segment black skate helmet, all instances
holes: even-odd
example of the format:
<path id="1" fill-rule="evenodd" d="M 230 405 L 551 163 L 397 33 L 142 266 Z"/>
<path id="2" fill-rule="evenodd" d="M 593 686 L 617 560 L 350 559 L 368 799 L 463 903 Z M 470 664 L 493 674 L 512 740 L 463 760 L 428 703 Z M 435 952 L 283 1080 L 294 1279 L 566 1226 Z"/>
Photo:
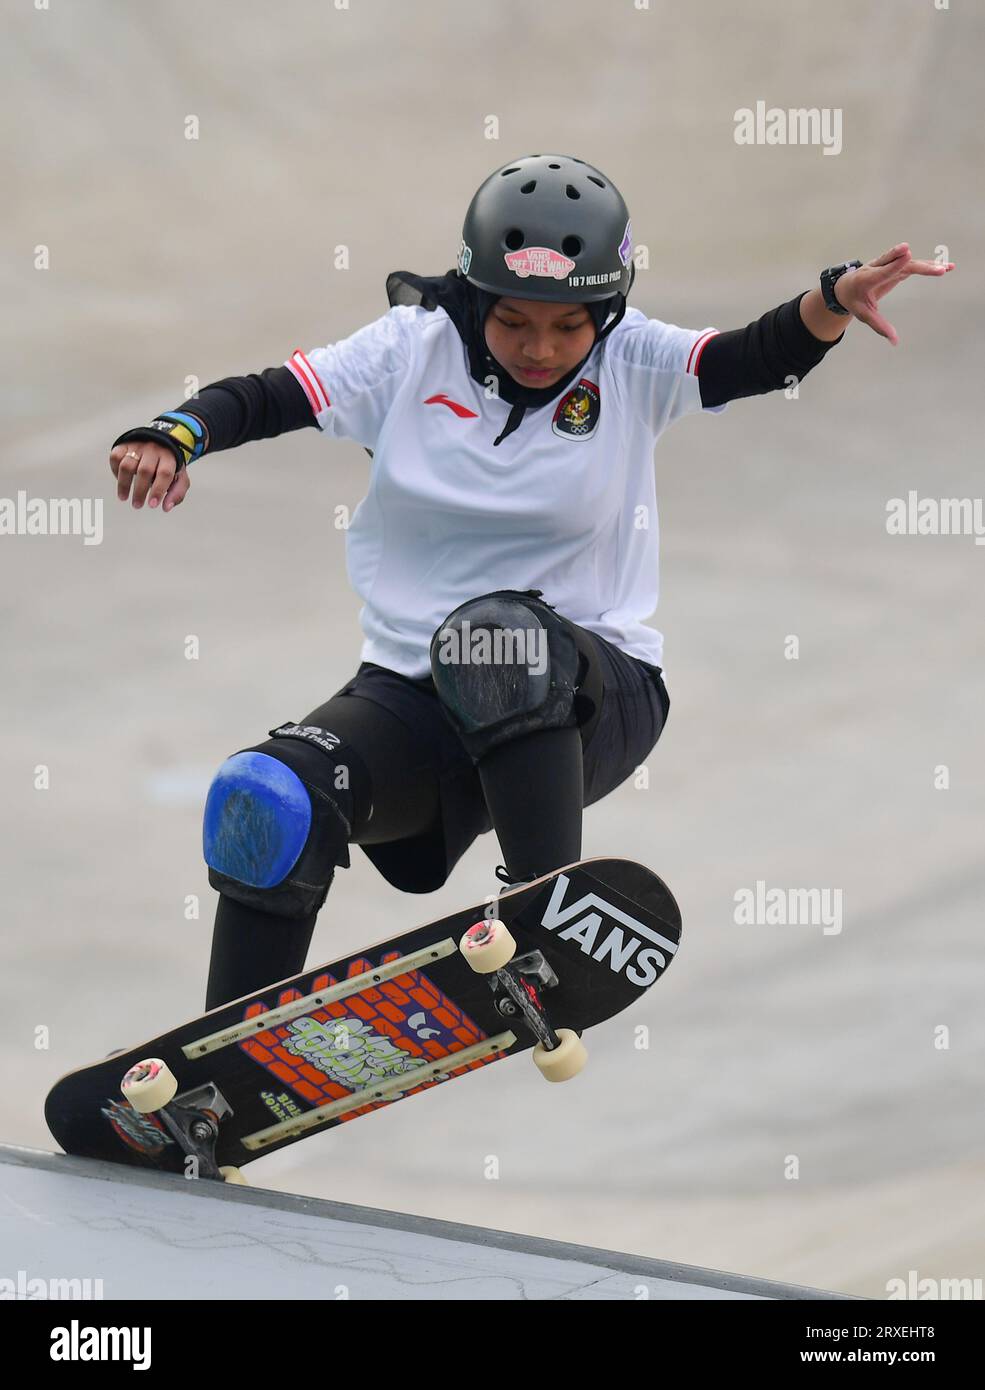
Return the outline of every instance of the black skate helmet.
<path id="1" fill-rule="evenodd" d="M 630 216 L 620 192 L 603 173 L 578 158 L 560 155 L 530 155 L 507 164 L 486 179 L 475 194 L 466 213 L 458 262 L 459 272 L 475 287 L 497 296 L 582 303 L 597 302 L 621 295 L 625 299 L 634 278 Z"/>

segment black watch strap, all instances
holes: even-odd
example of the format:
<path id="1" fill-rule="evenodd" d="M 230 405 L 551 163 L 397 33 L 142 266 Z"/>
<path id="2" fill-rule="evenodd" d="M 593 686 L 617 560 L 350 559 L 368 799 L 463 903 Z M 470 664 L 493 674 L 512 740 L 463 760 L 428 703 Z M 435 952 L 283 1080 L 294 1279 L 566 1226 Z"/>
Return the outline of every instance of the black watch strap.
<path id="1" fill-rule="evenodd" d="M 848 316 L 849 311 L 842 306 L 836 298 L 834 292 L 834 287 L 838 280 L 849 270 L 861 268 L 862 262 L 858 260 L 853 260 L 823 270 L 820 275 L 820 282 L 822 293 L 826 307 L 832 312 L 841 315 Z"/>

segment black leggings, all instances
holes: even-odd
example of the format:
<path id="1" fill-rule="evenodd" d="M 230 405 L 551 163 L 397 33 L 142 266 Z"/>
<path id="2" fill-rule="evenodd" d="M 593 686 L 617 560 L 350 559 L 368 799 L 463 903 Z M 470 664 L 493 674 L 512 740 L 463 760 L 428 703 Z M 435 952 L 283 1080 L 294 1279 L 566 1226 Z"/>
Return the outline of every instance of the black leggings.
<path id="1" fill-rule="evenodd" d="M 406 847 L 418 854 L 461 836 L 442 856 L 436 875 L 442 882 L 467 841 L 490 826 L 495 829 L 511 880 L 535 876 L 582 857 L 582 808 L 619 784 L 657 741 L 669 705 L 659 671 L 571 624 L 581 657 L 575 708 L 578 727 L 538 731 L 492 749 L 473 767 L 441 708 L 430 679 L 413 680 L 364 662 L 354 680 L 299 722 L 329 729 L 355 750 L 365 769 L 352 765 L 354 816 L 351 843 L 364 847 L 370 858 Z M 276 917 L 219 895 L 206 1007 L 211 1008 L 302 970 L 315 923 L 315 913 L 299 919 Z M 412 885 L 389 870 L 390 858 L 377 864 L 390 880 L 413 891 L 429 891 L 440 884 L 429 879 Z"/>
<path id="2" fill-rule="evenodd" d="M 581 795 L 581 759 L 581 748 L 591 737 L 602 709 L 603 673 L 593 635 L 571 623 L 580 658 L 576 703 L 579 727 L 530 735 L 491 751 L 477 768 L 507 864 L 516 879 L 527 875 L 518 868 L 521 861 L 550 862 L 542 872 L 580 856 L 557 858 L 577 836 L 580 847 Z M 427 830 L 439 814 L 441 784 L 432 751 L 414 728 L 380 703 L 359 694 L 339 693 L 304 717 L 303 723 L 332 730 L 359 753 L 369 774 L 369 797 L 353 796 L 358 808 L 373 800 L 372 818 L 360 817 L 354 825 L 351 844 L 368 845 L 410 838 Z M 410 683 L 433 694 L 433 681 L 426 679 Z M 552 814 L 541 818 L 533 807 L 548 804 Z M 511 834 L 511 822 L 523 828 Z M 503 809 L 497 817 L 494 803 Z"/>

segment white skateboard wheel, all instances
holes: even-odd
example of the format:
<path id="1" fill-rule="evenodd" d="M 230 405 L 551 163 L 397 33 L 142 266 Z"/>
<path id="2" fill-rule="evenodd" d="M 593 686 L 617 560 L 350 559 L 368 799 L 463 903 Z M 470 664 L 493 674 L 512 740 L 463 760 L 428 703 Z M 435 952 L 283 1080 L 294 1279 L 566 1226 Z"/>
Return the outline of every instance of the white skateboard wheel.
<path id="1" fill-rule="evenodd" d="M 572 1078 L 582 1070 L 588 1059 L 588 1053 L 580 1037 L 572 1030 L 561 1028 L 556 1031 L 561 1043 L 555 1049 L 549 1050 L 538 1041 L 533 1050 L 533 1059 L 544 1078 L 552 1082 L 560 1082 Z"/>
<path id="2" fill-rule="evenodd" d="M 225 1182 L 235 1184 L 244 1185 L 248 1185 L 247 1181 L 239 1168 L 231 1165 L 220 1166 L 219 1171 Z"/>
<path id="3" fill-rule="evenodd" d="M 476 972 L 482 974 L 492 973 L 508 964 L 516 952 L 516 942 L 503 922 L 494 918 L 488 920 L 482 919 L 471 927 L 460 940 L 459 948 L 471 968 Z"/>
<path id="4" fill-rule="evenodd" d="M 126 1073 L 121 1084 L 122 1093 L 134 1109 L 140 1113 L 151 1113 L 161 1108 L 173 1099 L 178 1089 L 177 1079 L 162 1059 L 151 1058 L 140 1061 Z"/>

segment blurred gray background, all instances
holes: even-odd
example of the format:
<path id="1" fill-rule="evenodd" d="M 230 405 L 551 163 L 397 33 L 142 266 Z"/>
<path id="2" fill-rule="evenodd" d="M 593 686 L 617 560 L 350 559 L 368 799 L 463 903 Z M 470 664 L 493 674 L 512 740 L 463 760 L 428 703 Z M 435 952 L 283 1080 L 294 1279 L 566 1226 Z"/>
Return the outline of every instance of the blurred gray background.
<path id="1" fill-rule="evenodd" d="M 594 1034 L 590 1069 L 549 1094 L 527 1060 L 497 1067 L 255 1163 L 254 1183 L 882 1297 L 889 1279 L 984 1277 L 983 963 L 983 548 L 970 536 L 887 536 L 889 497 L 981 497 L 983 63 L 985 15 L 921 0 L 706 0 L 693 4 L 414 0 L 165 3 L 4 4 L 3 496 L 103 498 L 104 537 L 0 535 L 4 718 L 0 734 L 3 897 L 0 1138 L 50 1148 L 41 1103 L 56 1076 L 200 1011 L 215 901 L 200 856 L 200 808 L 211 773 L 224 757 L 327 698 L 357 666 L 360 637 L 334 510 L 363 496 L 369 462 L 359 447 L 306 432 L 203 459 L 185 505 L 170 515 L 118 505 L 106 457 L 114 435 L 183 400 L 187 385 L 281 363 L 293 349 L 340 339 L 384 312 L 387 271 L 441 272 L 453 264 L 466 202 L 485 175 L 520 153 L 559 149 L 600 165 L 622 189 L 649 257 L 631 298 L 647 314 L 690 327 L 737 327 L 814 284 L 820 267 L 909 240 L 917 256 L 950 255 L 959 269 L 943 281 L 911 280 L 882 303 L 902 342 L 894 349 L 857 322 L 793 400 L 773 395 L 680 423 L 655 452 L 663 539 L 661 627 L 673 710 L 642 787 L 628 783 L 585 815 L 585 852 L 645 860 L 674 887 L 687 927 L 679 962 L 642 1005 Z M 310 960 L 325 959 L 488 894 L 500 853 L 487 835 L 434 895 L 400 896 L 356 850 L 320 917 Z M 733 114 L 756 104 L 840 109 L 844 148 L 735 145 Z M 756 885 L 842 889 L 844 927 L 736 925 L 734 893 Z M 649 1051 L 632 1045 L 637 1024 L 650 1026 Z"/>

